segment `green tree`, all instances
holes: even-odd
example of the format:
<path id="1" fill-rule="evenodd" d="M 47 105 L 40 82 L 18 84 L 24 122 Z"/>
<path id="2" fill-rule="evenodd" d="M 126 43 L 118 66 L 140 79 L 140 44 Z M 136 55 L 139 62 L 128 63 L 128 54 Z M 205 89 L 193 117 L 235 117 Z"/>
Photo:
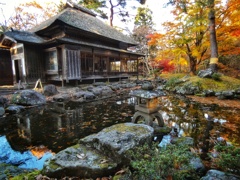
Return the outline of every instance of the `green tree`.
<path id="1" fill-rule="evenodd" d="M 138 43 L 137 50 L 140 54 L 141 53 L 145 54 L 145 57 L 142 59 L 143 67 L 144 74 L 150 74 L 150 73 L 152 69 L 150 65 L 150 61 L 151 59 L 150 55 L 153 54 L 154 48 L 153 46 L 148 46 L 148 35 L 153 33 L 155 31 L 153 27 L 154 27 L 154 24 L 152 18 L 152 11 L 148 8 L 143 7 L 139 7 L 137 11 L 137 13 L 135 17 L 133 33 L 132 32 L 132 36 Z M 145 71 L 146 68 L 146 73 Z"/>
<path id="2" fill-rule="evenodd" d="M 80 5 L 84 5 L 84 7 L 85 7 L 92 10 L 99 16 L 103 19 L 108 19 L 107 13 L 102 10 L 105 8 L 107 8 L 106 4 L 106 0 L 81 0 L 78 2 Z"/>
<path id="3" fill-rule="evenodd" d="M 109 19 L 109 22 L 110 26 L 113 26 L 113 22 L 115 15 L 119 15 L 121 17 L 121 21 L 126 22 L 130 15 L 128 10 L 127 9 L 127 0 L 80 0 L 78 4 L 82 5 L 87 8 L 91 9 L 96 12 L 99 16 L 105 19 Z M 145 4 L 146 0 L 134 0 L 141 4 Z M 104 9 L 108 9 L 110 11 L 109 16 L 108 18 L 107 17 L 107 13 L 105 13 Z"/>
<path id="4" fill-rule="evenodd" d="M 148 27 L 154 26 L 154 24 L 152 18 L 152 11 L 148 8 L 143 7 L 139 7 L 137 10 L 137 15 L 135 17 L 134 25 L 137 26 L 150 26 Z"/>

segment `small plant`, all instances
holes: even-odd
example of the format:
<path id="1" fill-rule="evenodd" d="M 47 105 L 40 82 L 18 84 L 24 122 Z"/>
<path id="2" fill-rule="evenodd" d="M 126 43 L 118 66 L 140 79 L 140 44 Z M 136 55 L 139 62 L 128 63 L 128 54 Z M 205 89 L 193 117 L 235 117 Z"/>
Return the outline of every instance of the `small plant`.
<path id="1" fill-rule="evenodd" d="M 199 91 L 202 91 L 203 90 L 202 86 L 202 82 L 198 81 L 196 83 L 197 88 L 198 86 Z"/>
<path id="2" fill-rule="evenodd" d="M 169 79 L 166 84 L 167 87 L 174 87 L 177 83 L 178 85 L 179 79 L 178 77 L 177 77 L 173 77 Z"/>
<path id="3" fill-rule="evenodd" d="M 240 175 L 240 149 L 239 147 L 222 145 L 219 144 L 215 146 L 215 150 L 219 153 L 219 156 L 216 158 L 212 158 L 213 162 L 213 165 L 217 167 L 217 168 L 222 170 L 228 172 L 235 174 Z"/>
<path id="4" fill-rule="evenodd" d="M 223 76 L 219 73 L 213 73 L 212 77 L 211 75 L 212 79 L 213 79 L 217 81 L 221 81 L 221 76 Z"/>
<path id="5" fill-rule="evenodd" d="M 135 151 L 131 153 L 132 160 L 131 165 L 134 170 L 133 174 L 136 179 L 148 180 L 149 179 L 166 179 L 170 178 L 179 179 L 199 179 L 196 173 L 189 163 L 192 156 L 194 155 L 189 151 L 189 147 L 185 145 L 185 146 L 168 145 L 166 148 L 160 149 L 156 146 L 150 147 L 146 145 L 139 148 Z"/>

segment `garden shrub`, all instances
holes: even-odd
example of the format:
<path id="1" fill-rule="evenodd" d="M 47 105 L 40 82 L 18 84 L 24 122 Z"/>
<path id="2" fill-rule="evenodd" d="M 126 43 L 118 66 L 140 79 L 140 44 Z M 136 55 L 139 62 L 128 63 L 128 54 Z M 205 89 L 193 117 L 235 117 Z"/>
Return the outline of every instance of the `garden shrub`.
<path id="1" fill-rule="evenodd" d="M 199 179 L 198 175 L 190 164 L 191 157 L 194 155 L 189 151 L 189 146 L 185 145 L 179 145 L 181 146 L 173 145 L 169 145 L 164 148 L 160 149 L 156 146 L 149 147 L 148 145 L 144 145 L 143 147 L 139 147 L 135 152 L 131 152 L 132 161 L 131 162 L 131 166 L 134 170 L 133 174 L 135 179 L 148 180 L 154 179 L 155 180 L 159 180 L 171 178 L 176 179 Z"/>
<path id="2" fill-rule="evenodd" d="M 214 80 L 219 81 L 221 81 L 221 76 L 223 76 L 219 73 L 213 73 L 213 75 L 211 76 Z"/>
<path id="3" fill-rule="evenodd" d="M 213 167 L 214 166 L 219 169 L 224 171 L 227 172 L 235 174 L 240 175 L 240 149 L 239 147 L 222 145 L 219 144 L 215 146 L 215 149 L 219 154 L 217 158 L 213 158 L 212 156 Z"/>

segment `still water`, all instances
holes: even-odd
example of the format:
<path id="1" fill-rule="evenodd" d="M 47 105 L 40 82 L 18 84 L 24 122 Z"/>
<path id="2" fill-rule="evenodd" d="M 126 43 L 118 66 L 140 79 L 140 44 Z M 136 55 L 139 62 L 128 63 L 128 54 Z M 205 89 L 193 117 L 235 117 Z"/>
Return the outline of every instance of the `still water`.
<path id="1" fill-rule="evenodd" d="M 137 103 L 135 98 L 127 97 L 121 100 L 111 99 L 107 99 L 95 102 L 81 104 L 77 103 L 70 103 L 60 104 L 50 103 L 44 106 L 28 109 L 22 113 L 14 115 L 8 115 L 4 118 L 0 118 L 0 149 L 5 151 L 5 155 L 0 155 L 0 162 L 5 162 L 27 168 L 36 168 L 41 169 L 45 159 L 50 157 L 50 155 L 77 143 L 78 139 L 94 133 L 98 132 L 104 128 L 119 123 L 130 122 L 135 111 L 133 106 Z M 210 146 L 218 141 L 225 140 L 230 143 L 240 145 L 240 118 L 239 120 L 240 109 L 232 108 L 221 108 L 216 105 L 209 105 L 193 102 L 186 98 L 173 96 L 166 96 L 159 98 L 159 103 L 161 107 L 160 113 L 162 114 L 166 126 L 174 128 L 178 130 L 178 136 L 190 136 L 194 138 L 195 148 L 204 151 L 212 147 Z M 17 162 L 9 160 L 7 156 L 19 157 L 27 154 L 30 156 Z M 28 164 L 27 160 L 32 160 Z M 38 163 L 43 163 L 40 165 L 35 165 Z"/>

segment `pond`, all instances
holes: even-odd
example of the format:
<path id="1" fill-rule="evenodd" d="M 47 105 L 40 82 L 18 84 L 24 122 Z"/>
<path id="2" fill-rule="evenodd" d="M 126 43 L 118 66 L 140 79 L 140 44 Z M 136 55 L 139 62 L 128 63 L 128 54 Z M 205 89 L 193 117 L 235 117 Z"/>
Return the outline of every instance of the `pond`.
<path id="1" fill-rule="evenodd" d="M 56 153 L 72 145 L 76 144 L 79 139 L 91 134 L 96 133 L 105 128 L 117 123 L 131 122 L 132 117 L 135 112 L 134 106 L 136 103 L 136 99 L 132 97 L 126 97 L 120 100 L 110 99 L 101 100 L 82 104 L 76 103 L 50 103 L 44 106 L 37 107 L 28 109 L 21 113 L 13 115 L 8 115 L 4 118 L 0 118 L 0 148 L 3 152 L 0 153 L 0 162 L 4 162 L 16 165 L 25 168 L 36 168 L 41 169 L 45 159 L 50 157 L 54 153 Z M 166 126 L 177 129 L 179 136 L 189 136 L 194 138 L 194 142 L 195 148 L 204 152 L 211 148 L 211 145 L 219 141 L 225 140 L 230 143 L 240 145 L 240 118 L 239 120 L 240 109 L 234 108 L 219 107 L 216 105 L 210 105 L 193 102 L 187 98 L 180 96 L 170 95 L 159 98 L 159 103 L 161 107 L 160 113 L 162 114 Z M 16 157 L 21 159 L 18 161 L 8 159 Z M 20 156 L 25 156 L 22 160 Z"/>

